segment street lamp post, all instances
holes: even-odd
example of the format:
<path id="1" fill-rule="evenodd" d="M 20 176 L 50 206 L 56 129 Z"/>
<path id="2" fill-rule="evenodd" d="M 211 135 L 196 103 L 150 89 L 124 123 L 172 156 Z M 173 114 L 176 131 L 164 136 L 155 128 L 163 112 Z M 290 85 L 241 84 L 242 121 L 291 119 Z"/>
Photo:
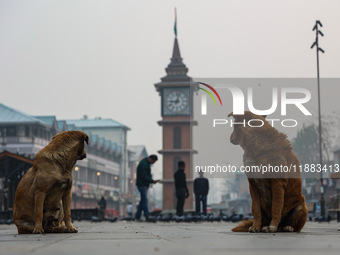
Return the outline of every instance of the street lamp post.
<path id="1" fill-rule="evenodd" d="M 318 96 L 318 117 L 319 125 L 318 129 L 319 137 L 319 159 L 321 168 L 323 167 L 322 152 L 322 129 L 321 114 L 320 93 L 320 86 L 319 65 L 319 52 L 320 50 L 323 54 L 324 53 L 323 49 L 319 47 L 319 35 L 324 36 L 322 32 L 319 30 L 319 26 L 322 27 L 322 23 L 318 20 L 317 20 L 314 27 L 313 26 L 313 31 L 315 30 L 316 34 L 316 38 L 315 41 L 311 47 L 312 49 L 315 45 L 316 47 L 317 63 L 317 76 Z M 325 205 L 324 192 L 323 175 L 321 170 L 320 175 L 320 200 L 321 212 L 321 216 L 325 216 Z"/>
<path id="2" fill-rule="evenodd" d="M 77 207 L 78 191 L 78 187 L 77 183 L 78 177 L 78 172 L 79 168 L 77 165 L 75 168 L 75 196 L 74 209 L 78 208 Z"/>
<path id="3" fill-rule="evenodd" d="M 97 174 L 97 178 L 98 176 L 97 181 L 97 192 L 98 198 L 100 194 L 99 193 L 99 179 L 101 174 L 98 170 Z"/>

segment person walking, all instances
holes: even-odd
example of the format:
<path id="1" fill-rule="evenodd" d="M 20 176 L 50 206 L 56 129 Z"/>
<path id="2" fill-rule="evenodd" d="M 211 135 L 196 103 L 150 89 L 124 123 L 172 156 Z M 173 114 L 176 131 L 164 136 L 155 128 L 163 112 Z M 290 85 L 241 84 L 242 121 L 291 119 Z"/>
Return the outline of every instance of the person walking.
<path id="1" fill-rule="evenodd" d="M 185 168 L 185 162 L 183 161 L 179 161 L 178 164 L 178 169 L 175 173 L 174 175 L 176 194 L 177 199 L 176 214 L 178 216 L 182 216 L 184 211 L 183 209 L 185 200 L 189 195 L 189 193 L 186 182 L 186 176 L 184 172 Z"/>
<path id="2" fill-rule="evenodd" d="M 152 183 L 155 184 L 161 180 L 154 180 L 152 179 L 151 170 L 151 165 L 155 163 L 158 159 L 159 158 L 155 155 L 149 155 L 151 156 L 145 158 L 141 160 L 137 167 L 137 176 L 136 185 L 141 197 L 137 210 L 135 217 L 136 221 L 141 219 L 142 210 L 144 213 L 144 215 L 147 220 L 149 218 L 148 201 L 148 197 L 147 199 L 149 185 Z"/>
<path id="3" fill-rule="evenodd" d="M 199 171 L 199 177 L 194 180 L 194 184 L 195 204 L 195 210 L 196 214 L 200 214 L 201 212 L 201 202 L 202 204 L 202 213 L 205 215 L 207 215 L 207 197 L 209 190 L 209 182 L 207 178 L 204 178 L 204 173 L 201 171 Z"/>

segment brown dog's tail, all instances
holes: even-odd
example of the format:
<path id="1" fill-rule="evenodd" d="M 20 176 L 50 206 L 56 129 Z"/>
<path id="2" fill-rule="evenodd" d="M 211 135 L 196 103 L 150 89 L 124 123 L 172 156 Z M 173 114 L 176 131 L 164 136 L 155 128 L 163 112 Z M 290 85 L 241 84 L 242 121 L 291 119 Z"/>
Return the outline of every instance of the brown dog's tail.
<path id="1" fill-rule="evenodd" d="M 253 219 L 248 219 L 243 221 L 238 225 L 231 230 L 234 232 L 248 232 L 250 227 L 251 227 L 253 223 Z"/>

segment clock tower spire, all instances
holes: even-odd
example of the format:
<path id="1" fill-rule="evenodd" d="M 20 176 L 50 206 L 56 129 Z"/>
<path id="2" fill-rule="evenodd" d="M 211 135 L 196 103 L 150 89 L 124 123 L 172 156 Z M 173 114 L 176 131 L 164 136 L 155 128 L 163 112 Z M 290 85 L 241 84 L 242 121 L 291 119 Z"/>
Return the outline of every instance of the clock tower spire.
<path id="1" fill-rule="evenodd" d="M 171 61 L 167 67 L 165 68 L 167 75 L 164 77 L 160 79 L 165 82 L 170 81 L 177 81 L 181 80 L 182 81 L 186 80 L 188 81 L 191 79 L 188 75 L 187 77 L 188 69 L 184 63 L 183 64 L 182 58 L 180 52 L 178 41 L 177 36 L 174 41 L 173 51 Z"/>
<path id="2" fill-rule="evenodd" d="M 166 68 L 166 76 L 162 77 L 160 82 L 155 84 L 156 89 L 161 97 L 161 112 L 162 120 L 157 122 L 162 128 L 163 144 L 162 149 L 158 151 L 163 157 L 163 210 L 172 210 L 176 208 L 176 202 L 174 180 L 174 174 L 177 170 L 179 161 L 185 161 L 185 172 L 190 196 L 186 199 L 184 209 L 193 210 L 193 188 L 192 153 L 196 152 L 192 148 L 192 125 L 197 124 L 192 119 L 192 101 L 193 93 L 190 87 L 193 80 L 187 75 L 188 69 L 183 62 L 181 57 L 177 35 L 177 19 L 174 28 L 175 36 L 173 50 L 171 60 L 169 64 Z"/>

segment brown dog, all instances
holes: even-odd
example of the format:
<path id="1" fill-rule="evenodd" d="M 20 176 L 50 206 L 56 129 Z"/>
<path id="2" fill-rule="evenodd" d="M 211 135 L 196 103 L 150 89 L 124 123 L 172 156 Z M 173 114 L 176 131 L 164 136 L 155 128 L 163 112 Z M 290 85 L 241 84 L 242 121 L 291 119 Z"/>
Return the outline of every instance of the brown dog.
<path id="1" fill-rule="evenodd" d="M 58 134 L 54 137 L 51 142 L 36 155 L 33 165 L 22 178 L 18 185 L 15 197 L 13 216 L 19 234 L 41 233 L 48 232 L 78 232 L 71 222 L 71 201 L 72 197 L 71 190 L 73 181 L 72 172 L 76 161 L 86 158 L 86 153 L 84 147 L 84 140 L 88 145 L 88 135 L 80 131 L 67 131 Z M 63 222 L 64 217 L 65 225 Z"/>
<path id="2" fill-rule="evenodd" d="M 296 154 L 292 151 L 292 147 L 285 134 L 281 133 L 271 126 L 265 118 L 247 111 L 244 115 L 238 115 L 228 114 L 235 118 L 235 122 L 244 124 L 235 124 L 233 133 L 230 138 L 231 143 L 241 146 L 244 151 L 244 166 L 287 166 L 288 172 L 283 172 L 271 174 L 255 173 L 246 173 L 248 179 L 250 192 L 252 200 L 251 208 L 254 219 L 242 222 L 231 230 L 237 232 L 275 232 L 279 231 L 294 232 L 300 232 L 306 222 L 307 216 L 307 209 L 302 191 L 302 184 L 299 166 L 300 162 Z M 249 125 L 249 120 L 252 120 Z"/>

